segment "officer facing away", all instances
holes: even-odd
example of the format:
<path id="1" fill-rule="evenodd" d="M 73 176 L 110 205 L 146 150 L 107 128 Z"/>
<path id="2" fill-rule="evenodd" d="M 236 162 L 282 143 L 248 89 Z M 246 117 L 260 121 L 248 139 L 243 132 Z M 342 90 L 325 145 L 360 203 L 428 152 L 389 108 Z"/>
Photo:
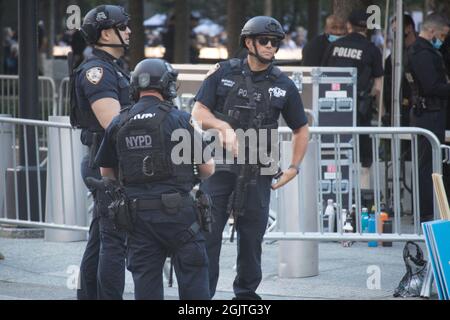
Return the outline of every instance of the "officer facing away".
<path id="1" fill-rule="evenodd" d="M 326 19 L 325 24 L 324 33 L 311 39 L 305 46 L 302 51 L 302 66 L 321 66 L 324 54 L 329 44 L 341 38 L 347 34 L 347 32 L 345 24 L 345 20 L 340 17 L 336 15 L 329 15 Z"/>
<path id="2" fill-rule="evenodd" d="M 263 131 L 277 128 L 280 112 L 293 132 L 291 164 L 288 169 L 284 170 L 278 182 L 271 186 L 273 175 L 261 175 L 259 167 L 252 183 L 245 184 L 246 188 L 237 190 L 242 177 L 240 173 L 245 166 L 234 164 L 216 164 L 216 173 L 201 184 L 201 190 L 211 195 L 213 206 L 213 216 L 215 220 L 211 234 L 206 235 L 209 261 L 210 291 L 212 298 L 215 294 L 219 273 L 219 260 L 223 231 L 230 214 L 227 207 L 236 195 L 241 196 L 243 211 L 235 222 L 238 249 L 237 262 L 237 275 L 232 286 L 237 299 L 261 299 L 255 292 L 262 279 L 261 262 L 262 241 L 268 221 L 270 190 L 279 188 L 294 178 L 297 174 L 308 144 L 308 126 L 301 99 L 295 84 L 272 63 L 281 41 L 284 37 L 283 29 L 277 20 L 266 16 L 257 16 L 249 20 L 242 29 L 240 38 L 241 46 L 248 48 L 248 56 L 242 60 L 234 59 L 219 63 L 208 75 L 197 94 L 192 114 L 202 125 L 204 129 L 216 129 L 219 133 L 221 145 L 235 156 L 238 156 L 238 142 L 234 129 L 256 128 Z M 246 141 L 239 141 L 239 145 L 244 145 Z"/>
<path id="3" fill-rule="evenodd" d="M 410 115 L 411 126 L 420 127 L 429 130 L 435 134 L 442 144 L 445 140 L 445 122 L 448 103 L 450 95 L 450 84 L 446 72 L 443 59 L 439 50 L 449 31 L 446 19 L 438 14 L 431 14 L 425 18 L 419 35 L 416 41 L 408 50 L 408 64 L 405 71 L 406 77 L 412 89 L 413 96 L 412 107 Z M 419 191 L 421 221 L 428 221 L 433 219 L 433 195 L 432 172 L 432 159 L 431 146 L 424 136 L 419 136 L 418 144 L 419 160 Z"/>
<path id="4" fill-rule="evenodd" d="M 338 67 L 352 67 L 357 68 L 357 126 L 370 126 L 372 117 L 373 106 L 376 96 L 379 96 L 381 89 L 383 72 L 382 63 L 382 56 L 380 50 L 371 42 L 367 38 L 367 22 L 369 15 L 363 10 L 354 10 L 350 15 L 347 23 L 348 35 L 336 41 L 329 46 L 324 58 L 323 66 Z M 368 135 L 362 135 L 360 138 L 360 155 L 363 177 L 368 177 L 368 169 L 372 163 L 372 146 Z M 367 184 L 362 183 L 362 188 L 368 188 Z"/>
<path id="5" fill-rule="evenodd" d="M 177 73 L 170 64 L 160 59 L 145 59 L 138 64 L 132 74 L 131 88 L 138 101 L 133 107 L 122 110 L 119 116 L 115 117 L 107 130 L 96 160 L 101 167 L 102 176 L 119 180 L 127 195 L 132 223 L 127 233 L 128 259 L 127 267 L 132 273 L 135 283 L 135 299 L 164 299 L 162 270 L 167 256 L 171 255 L 178 282 L 180 299 L 209 299 L 208 264 L 204 237 L 200 231 L 200 225 L 193 207 L 193 201 L 189 194 L 198 178 L 206 178 L 214 172 L 214 163 L 212 159 L 194 166 L 191 160 L 176 165 L 172 153 L 177 141 L 171 141 L 172 132 L 182 128 L 186 135 L 202 148 L 202 139 L 194 129 L 193 121 L 188 113 L 176 109 L 171 100 L 176 97 L 176 83 Z M 113 168 L 118 168 L 117 176 Z M 197 177 L 193 171 L 199 172 Z"/>
<path id="6" fill-rule="evenodd" d="M 100 178 L 100 170 L 93 162 L 106 127 L 123 106 L 130 104 L 129 95 L 129 77 L 122 67 L 122 62 L 119 58 L 123 55 L 128 46 L 131 31 L 128 26 L 129 17 L 122 7 L 110 5 L 102 5 L 88 12 L 85 17 L 81 27 L 81 31 L 87 43 L 94 47 L 92 57 L 82 62 L 80 66 L 70 72 L 71 84 L 71 112 L 70 116 L 72 126 L 82 128 L 81 142 L 89 148 L 89 155 L 84 158 L 81 165 L 81 171 L 84 182 L 89 177 Z M 77 294 L 78 299 L 122 299 L 124 287 L 125 265 L 125 233 L 116 231 L 108 215 L 109 198 L 100 190 L 95 190 L 92 186 L 88 186 L 94 197 L 94 209 L 87 246 L 80 267 L 80 282 Z"/>

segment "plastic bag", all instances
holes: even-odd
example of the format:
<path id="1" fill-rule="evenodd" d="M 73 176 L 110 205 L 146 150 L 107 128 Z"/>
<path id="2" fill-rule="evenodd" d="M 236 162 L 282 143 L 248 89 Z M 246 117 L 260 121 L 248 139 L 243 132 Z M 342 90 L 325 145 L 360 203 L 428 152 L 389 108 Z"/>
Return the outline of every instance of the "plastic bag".
<path id="1" fill-rule="evenodd" d="M 422 287 L 426 273 L 427 267 L 427 262 L 424 258 L 423 253 L 420 247 L 414 242 L 408 241 L 405 246 L 403 252 L 403 257 L 405 264 L 406 269 L 406 273 L 401 280 L 398 286 L 394 291 L 394 297 L 419 297 L 421 292 Z"/>

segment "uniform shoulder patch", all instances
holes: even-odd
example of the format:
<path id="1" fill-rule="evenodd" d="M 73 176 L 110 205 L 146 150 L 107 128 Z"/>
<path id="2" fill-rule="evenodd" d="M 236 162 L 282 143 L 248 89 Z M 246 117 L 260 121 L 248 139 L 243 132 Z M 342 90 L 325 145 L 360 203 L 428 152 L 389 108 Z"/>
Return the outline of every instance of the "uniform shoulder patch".
<path id="1" fill-rule="evenodd" d="M 95 85 L 99 83 L 101 80 L 103 76 L 103 68 L 101 67 L 92 67 L 86 71 L 86 77 L 88 81 Z"/>
<path id="2" fill-rule="evenodd" d="M 217 63 L 212 67 L 214 68 L 212 68 L 207 72 L 206 77 L 207 78 L 214 73 L 220 68 L 220 65 L 221 64 Z"/>

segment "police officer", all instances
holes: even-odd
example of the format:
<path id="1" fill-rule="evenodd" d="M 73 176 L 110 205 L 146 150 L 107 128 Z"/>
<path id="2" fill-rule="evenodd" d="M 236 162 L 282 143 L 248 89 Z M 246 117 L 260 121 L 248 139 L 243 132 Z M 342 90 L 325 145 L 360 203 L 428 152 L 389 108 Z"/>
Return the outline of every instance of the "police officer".
<path id="1" fill-rule="evenodd" d="M 321 66 L 324 54 L 329 44 L 339 39 L 347 34 L 347 31 L 345 25 L 345 20 L 340 17 L 336 15 L 329 15 L 326 19 L 324 33 L 311 39 L 305 46 L 302 51 L 302 66 Z"/>
<path id="2" fill-rule="evenodd" d="M 369 15 L 363 10 L 353 10 L 349 16 L 347 26 L 349 34 L 331 44 L 328 48 L 324 58 L 323 66 L 338 67 L 353 67 L 357 68 L 357 90 L 358 94 L 357 107 L 357 126 L 370 126 L 372 117 L 372 105 L 375 99 L 375 96 L 380 94 L 381 89 L 383 72 L 382 63 L 382 56 L 380 50 L 372 43 L 367 38 L 367 22 Z M 362 177 L 368 177 L 368 169 L 372 163 L 372 146 L 368 135 L 362 135 L 360 138 L 360 155 L 362 170 Z M 367 188 L 367 182 L 361 186 Z"/>
<path id="3" fill-rule="evenodd" d="M 172 158 L 172 151 L 177 142 L 171 140 L 172 132 L 177 129 L 183 129 L 186 134 L 202 147 L 201 136 L 196 135 L 189 114 L 175 108 L 171 101 L 176 95 L 176 83 L 177 73 L 166 61 L 159 59 L 147 59 L 140 62 L 132 73 L 131 86 L 133 92 L 139 100 L 133 107 L 122 111 L 112 122 L 107 130 L 97 157 L 103 176 L 113 179 L 119 179 L 132 206 L 134 218 L 133 228 L 128 234 L 127 242 L 128 250 L 128 268 L 132 273 L 135 283 L 135 299 L 164 299 L 162 271 L 167 255 L 171 255 L 178 281 L 180 299 L 209 299 L 208 268 L 208 260 L 203 236 L 200 230 L 190 193 L 196 180 L 192 160 L 180 163 Z M 199 163 L 198 170 L 201 179 L 208 176 L 214 172 L 214 163 L 212 159 L 207 159 L 207 163 Z M 119 168 L 117 177 L 114 168 Z"/>
<path id="4" fill-rule="evenodd" d="M 308 139 L 308 126 L 301 99 L 295 84 L 272 63 L 281 41 L 284 37 L 283 29 L 277 20 L 266 16 L 258 16 L 250 19 L 243 27 L 240 37 L 241 46 L 248 48 L 248 56 L 243 60 L 233 59 L 219 63 L 209 73 L 198 92 L 192 114 L 202 125 L 204 129 L 214 129 L 220 132 L 222 146 L 234 155 L 238 157 L 238 143 L 234 129 L 246 128 L 249 115 L 246 111 L 253 112 L 254 123 L 259 122 L 263 124 L 260 128 L 277 128 L 277 121 L 281 113 L 289 126 L 293 131 L 293 153 L 290 167 L 283 171 L 279 181 L 273 185 L 271 189 L 277 189 L 292 179 L 297 175 L 301 161 L 306 151 Z M 272 175 L 259 174 L 254 184 L 250 184 L 245 195 L 245 213 L 236 220 L 238 254 L 237 259 L 237 275 L 233 284 L 236 299 L 261 299 L 255 292 L 261 281 L 261 243 L 267 226 Z M 227 205 L 236 181 L 236 164 L 230 165 L 216 163 L 216 173 L 202 184 L 201 189 L 212 196 L 214 222 L 211 234 L 207 234 L 207 247 L 210 266 L 209 270 L 211 298 L 215 294 L 219 273 L 219 260 L 223 230 L 228 219 Z M 245 141 L 239 141 L 239 145 L 244 145 Z"/>
<path id="5" fill-rule="evenodd" d="M 422 25 L 421 31 L 416 41 L 408 50 L 408 62 L 405 73 L 415 96 L 411 112 L 411 126 L 419 127 L 430 130 L 437 136 L 441 143 L 444 143 L 445 137 L 445 122 L 448 103 L 450 95 L 450 84 L 447 76 L 443 59 L 439 51 L 446 36 L 449 30 L 446 19 L 438 14 L 432 14 L 426 17 Z M 419 192 L 421 221 L 433 220 L 433 198 L 432 169 L 432 162 L 431 147 L 425 137 L 419 137 L 418 145 L 419 159 Z"/>
<path id="6" fill-rule="evenodd" d="M 122 7 L 110 5 L 102 5 L 88 12 L 85 17 L 81 27 L 81 31 L 87 43 L 94 47 L 92 57 L 84 61 L 81 65 L 71 72 L 71 125 L 82 129 L 81 142 L 89 147 L 89 155 L 84 158 L 81 165 L 81 173 L 86 184 L 86 177 L 100 178 L 99 168 L 94 164 L 95 156 L 104 133 L 104 129 L 108 126 L 113 117 L 118 114 L 121 107 L 130 104 L 129 95 L 129 77 L 123 67 L 122 62 L 119 58 L 123 55 L 128 46 L 131 31 L 128 26 L 129 17 Z M 89 237 L 86 249 L 80 267 L 80 288 L 77 292 L 78 299 L 122 299 L 124 287 L 125 265 L 125 233 L 116 231 L 108 216 L 108 205 L 110 201 L 104 192 L 89 187 L 93 194 L 95 206 L 89 232 Z"/>

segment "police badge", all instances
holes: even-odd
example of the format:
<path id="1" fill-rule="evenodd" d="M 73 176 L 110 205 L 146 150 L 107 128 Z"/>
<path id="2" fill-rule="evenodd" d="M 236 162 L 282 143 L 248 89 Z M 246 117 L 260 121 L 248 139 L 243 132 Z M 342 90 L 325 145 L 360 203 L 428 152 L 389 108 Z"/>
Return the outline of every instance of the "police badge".
<path id="1" fill-rule="evenodd" d="M 86 77 L 88 81 L 95 85 L 99 83 L 102 78 L 103 74 L 103 68 L 99 67 L 93 67 L 86 71 Z"/>

